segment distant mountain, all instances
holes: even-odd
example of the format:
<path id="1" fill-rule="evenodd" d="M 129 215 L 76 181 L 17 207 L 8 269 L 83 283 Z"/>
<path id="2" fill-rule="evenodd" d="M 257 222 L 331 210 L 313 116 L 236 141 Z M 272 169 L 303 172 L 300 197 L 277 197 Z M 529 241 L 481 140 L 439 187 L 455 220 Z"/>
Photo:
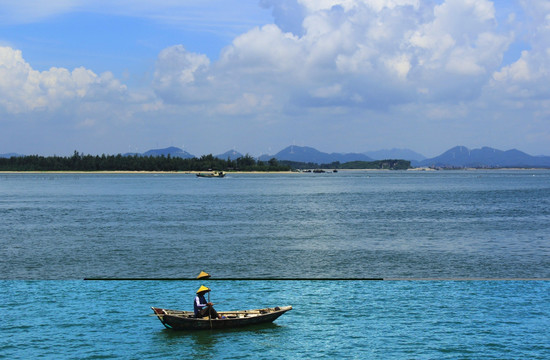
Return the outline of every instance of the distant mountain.
<path id="1" fill-rule="evenodd" d="M 160 149 L 156 149 L 150 150 L 142 154 L 144 156 L 160 156 L 164 155 L 165 156 L 170 155 L 171 157 L 190 158 L 194 158 L 195 156 L 179 148 L 175 147 L 167 147 L 169 148 Z"/>
<path id="2" fill-rule="evenodd" d="M 421 161 L 427 159 L 423 155 L 408 149 L 400 149 L 394 148 L 389 150 L 383 149 L 385 150 L 371 151 L 365 152 L 364 154 L 370 157 L 375 160 L 398 159 L 413 161 Z"/>
<path id="3" fill-rule="evenodd" d="M 20 157 L 25 156 L 20 154 L 14 153 L 6 153 L 4 154 L 0 154 L 0 158 L 7 158 L 16 157 Z"/>
<path id="4" fill-rule="evenodd" d="M 345 154 L 335 153 L 330 154 L 322 152 L 310 147 L 297 146 L 291 145 L 274 155 L 261 155 L 258 160 L 267 161 L 272 158 L 279 160 L 285 160 L 299 162 L 308 162 L 320 164 L 327 164 L 338 161 L 342 163 L 353 161 L 372 161 L 373 159 L 364 154 L 354 153 L 349 153 Z"/>
<path id="5" fill-rule="evenodd" d="M 417 166 L 455 167 L 550 167 L 550 156 L 532 156 L 515 149 L 504 151 L 499 150 L 488 147 L 484 147 L 480 149 L 475 149 L 471 150 L 463 146 L 457 146 L 438 156 L 430 159 L 426 159 L 412 165 Z"/>
<path id="6" fill-rule="evenodd" d="M 274 155 L 262 155 L 257 160 L 268 161 L 272 158 L 297 162 L 324 164 L 335 162 L 345 163 L 355 161 L 366 161 L 396 159 L 409 160 L 413 167 L 475 167 L 479 168 L 488 167 L 550 168 L 550 156 L 532 156 L 516 149 L 504 151 L 488 147 L 484 147 L 480 149 L 469 149 L 463 146 L 457 146 L 436 157 L 425 159 L 423 155 L 407 149 L 397 149 L 373 151 L 362 153 L 325 153 L 310 147 L 292 145 L 280 151 Z M 161 149 L 152 149 L 142 154 L 128 153 L 123 156 L 141 155 L 146 156 L 167 156 L 185 158 L 192 158 L 197 157 L 175 146 Z M 215 156 L 223 160 L 229 159 L 233 160 L 244 156 L 235 150 L 231 150 Z M 25 156 L 17 153 L 0 153 L 0 158 L 5 158 Z"/>
<path id="7" fill-rule="evenodd" d="M 222 154 L 216 155 L 215 157 L 222 160 L 227 160 L 228 158 L 232 161 L 245 156 L 234 150 L 230 150 Z"/>

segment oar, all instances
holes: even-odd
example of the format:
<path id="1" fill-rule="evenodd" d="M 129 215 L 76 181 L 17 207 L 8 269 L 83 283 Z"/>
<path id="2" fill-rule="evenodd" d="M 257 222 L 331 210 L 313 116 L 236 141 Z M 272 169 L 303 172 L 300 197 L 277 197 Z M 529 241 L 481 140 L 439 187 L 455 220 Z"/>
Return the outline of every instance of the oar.
<path id="1" fill-rule="evenodd" d="M 211 311 L 212 307 L 211 305 L 207 305 L 209 306 L 209 317 L 210 327 L 212 330 L 212 326 Z M 210 303 L 210 290 L 208 293 L 208 303 Z"/>

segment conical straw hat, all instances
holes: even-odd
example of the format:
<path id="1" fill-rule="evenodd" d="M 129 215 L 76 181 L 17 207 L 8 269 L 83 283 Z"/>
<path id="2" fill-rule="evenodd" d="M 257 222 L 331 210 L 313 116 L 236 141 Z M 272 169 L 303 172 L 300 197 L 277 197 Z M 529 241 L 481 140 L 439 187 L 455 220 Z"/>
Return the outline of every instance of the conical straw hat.
<path id="1" fill-rule="evenodd" d="M 206 279 L 210 278 L 211 275 L 203 271 L 201 271 L 199 275 L 198 274 L 197 279 Z"/>
<path id="2" fill-rule="evenodd" d="M 195 292 L 198 294 L 203 292 L 207 292 L 211 291 L 211 289 L 203 285 L 201 285 L 201 287 Z"/>

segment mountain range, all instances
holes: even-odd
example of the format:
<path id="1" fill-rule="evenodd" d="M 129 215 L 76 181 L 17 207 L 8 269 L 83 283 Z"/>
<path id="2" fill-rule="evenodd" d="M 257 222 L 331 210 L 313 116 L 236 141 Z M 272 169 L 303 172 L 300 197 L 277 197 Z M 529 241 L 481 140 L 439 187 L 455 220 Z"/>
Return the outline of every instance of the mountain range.
<path id="1" fill-rule="evenodd" d="M 311 147 L 304 147 L 292 145 L 282 150 L 274 155 L 261 155 L 258 160 L 267 161 L 272 158 L 279 160 L 287 160 L 297 162 L 313 163 L 322 164 L 327 164 L 338 161 L 342 163 L 353 161 L 373 161 L 373 159 L 362 153 L 348 153 L 344 154 L 340 153 L 330 153 L 330 154 L 321 152 Z"/>
<path id="2" fill-rule="evenodd" d="M 516 149 L 504 151 L 488 147 L 484 147 L 480 149 L 469 149 L 463 146 L 457 146 L 436 157 L 419 161 L 413 161 L 412 165 L 416 167 L 477 167 L 536 167 L 550 167 L 550 156 L 532 156 Z"/>
<path id="3" fill-rule="evenodd" d="M 504 151 L 488 147 L 484 147 L 480 149 L 469 149 L 463 146 L 457 146 L 450 149 L 435 158 L 426 158 L 420 154 L 408 149 L 399 149 L 383 150 L 360 153 L 325 153 L 311 147 L 291 145 L 273 155 L 260 155 L 257 160 L 266 161 L 272 159 L 321 164 L 329 164 L 335 162 L 344 163 L 354 161 L 368 161 L 392 159 L 410 160 L 413 167 L 429 167 L 456 168 L 473 167 L 477 168 L 490 167 L 517 167 L 550 168 L 550 156 L 533 156 L 515 149 Z M 123 154 L 127 156 L 135 155 L 152 156 L 167 156 L 185 158 L 193 158 L 197 156 L 176 147 L 169 147 L 161 149 L 153 149 L 141 154 L 131 153 Z M 222 154 L 215 155 L 216 158 L 233 160 L 245 156 L 235 150 L 230 150 Z M 8 154 L 0 154 L 0 157 L 25 156 L 20 154 L 10 153 Z"/>
<path id="4" fill-rule="evenodd" d="M 532 156 L 515 149 L 504 151 L 488 147 L 472 150 L 462 146 L 457 146 L 436 157 L 427 159 L 422 155 L 407 149 L 398 149 L 384 150 L 362 153 L 349 153 L 345 154 L 335 153 L 324 153 L 310 147 L 290 146 L 273 155 L 262 155 L 259 159 L 264 161 L 274 157 L 278 160 L 287 160 L 301 162 L 311 162 L 319 164 L 329 164 L 336 161 L 343 163 L 353 161 L 367 161 L 393 159 L 410 160 L 413 167 L 423 167 L 460 168 L 471 167 L 475 168 L 492 167 L 525 167 L 546 168 L 550 167 L 550 156 Z"/>

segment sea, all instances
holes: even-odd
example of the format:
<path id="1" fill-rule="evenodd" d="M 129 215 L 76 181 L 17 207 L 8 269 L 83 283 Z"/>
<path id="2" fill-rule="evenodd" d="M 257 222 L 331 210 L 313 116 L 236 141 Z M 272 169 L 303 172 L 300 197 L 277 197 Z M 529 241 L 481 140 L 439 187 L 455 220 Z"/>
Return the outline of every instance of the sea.
<path id="1" fill-rule="evenodd" d="M 444 171 L 347 171 L 315 173 L 229 174 L 224 178 L 201 178 L 185 173 L 0 173 L 0 359 L 302 359 L 306 358 L 383 359 L 549 359 L 550 351 L 550 170 L 452 170 Z M 150 306 L 191 311 L 194 294 L 201 284 L 211 288 L 210 298 L 218 312 L 290 305 L 294 308 L 273 323 L 240 329 L 181 332 L 165 329 L 151 311 Z M 213 275 L 209 280 L 195 280 L 201 270 Z"/>

